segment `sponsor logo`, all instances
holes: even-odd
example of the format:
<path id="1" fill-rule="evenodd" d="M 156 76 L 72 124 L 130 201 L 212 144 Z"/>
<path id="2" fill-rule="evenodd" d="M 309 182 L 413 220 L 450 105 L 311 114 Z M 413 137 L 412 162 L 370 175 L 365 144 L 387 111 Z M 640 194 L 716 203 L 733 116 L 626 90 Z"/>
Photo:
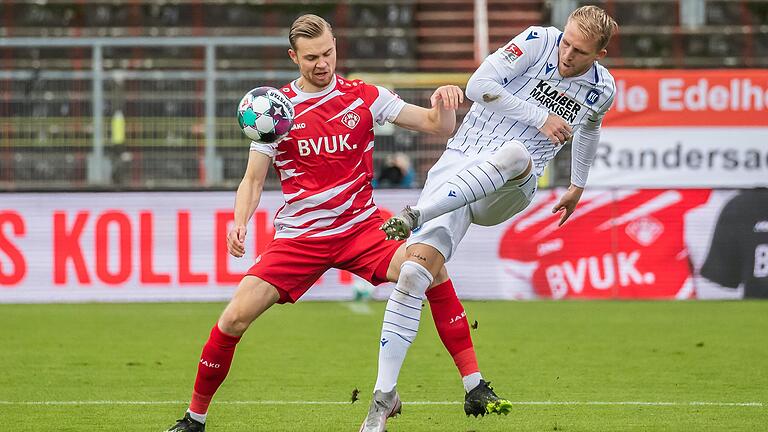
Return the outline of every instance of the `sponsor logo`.
<path id="1" fill-rule="evenodd" d="M 314 153 L 315 154 L 325 153 L 332 154 L 337 152 L 350 151 L 357 148 L 357 144 L 349 144 L 348 141 L 350 134 L 343 134 L 345 135 L 324 136 L 315 138 L 301 139 L 297 140 L 297 144 L 300 156 L 307 156 Z"/>
<path id="2" fill-rule="evenodd" d="M 530 97 L 534 99 L 543 107 L 547 109 L 551 112 L 562 117 L 567 123 L 574 123 L 578 114 L 582 107 L 578 102 L 568 96 L 565 92 L 561 92 L 555 87 L 544 81 L 540 81 L 537 85 L 531 89 Z"/>
<path id="3" fill-rule="evenodd" d="M 601 92 L 595 89 L 591 89 L 587 94 L 585 100 L 585 101 L 588 105 L 592 105 L 597 102 L 600 96 Z"/>
<path id="4" fill-rule="evenodd" d="M 209 362 L 201 358 L 200 363 L 202 365 L 210 368 L 217 369 L 221 368 L 221 364 L 217 363 Z"/>
<path id="5" fill-rule="evenodd" d="M 389 342 L 386 338 L 382 338 L 380 342 L 382 347 L 383 347 Z"/>
<path id="6" fill-rule="evenodd" d="M 298 130 L 307 128 L 305 123 L 296 123 L 292 126 L 291 130 Z"/>
<path id="7" fill-rule="evenodd" d="M 347 113 L 342 117 L 341 122 L 346 126 L 351 129 L 354 129 L 357 124 L 359 123 L 360 119 L 359 115 L 356 113 L 351 111 Z"/>
<path id="8" fill-rule="evenodd" d="M 547 267 L 545 271 L 545 276 L 553 298 L 558 299 L 566 296 L 570 288 L 575 294 L 579 294 L 587 288 L 591 287 L 596 290 L 611 290 L 616 284 L 620 287 L 626 287 L 632 285 L 653 285 L 656 280 L 656 275 L 652 272 L 641 272 L 637 267 L 637 262 L 641 256 L 640 250 L 629 252 L 620 252 L 616 255 L 609 253 L 599 256 L 593 256 L 578 258 L 575 262 L 567 261 Z"/>
<path id="9" fill-rule="evenodd" d="M 643 246 L 648 246 L 654 243 L 664 231 L 664 225 L 654 218 L 650 217 L 643 217 L 628 224 L 625 230 L 626 234 L 636 242 Z"/>

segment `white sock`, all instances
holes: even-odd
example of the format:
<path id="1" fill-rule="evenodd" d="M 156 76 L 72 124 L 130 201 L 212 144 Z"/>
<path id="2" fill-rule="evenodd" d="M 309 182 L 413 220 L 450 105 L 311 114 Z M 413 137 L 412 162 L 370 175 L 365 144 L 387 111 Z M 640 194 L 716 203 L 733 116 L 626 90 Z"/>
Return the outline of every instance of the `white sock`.
<path id="1" fill-rule="evenodd" d="M 409 347 L 417 335 L 422 307 L 422 300 L 426 291 L 433 279 L 428 270 L 419 264 L 411 261 L 406 261 L 401 267 L 397 284 L 389 298 L 383 320 L 381 336 L 377 379 L 374 389 L 389 392 L 396 386 L 398 376 Z"/>
<path id="2" fill-rule="evenodd" d="M 436 191 L 434 195 L 437 199 L 422 206 L 414 206 L 413 208 L 421 213 L 421 224 L 439 216 L 481 199 L 494 192 L 506 183 L 507 179 L 502 173 L 491 161 L 484 161 L 479 165 L 463 170 L 452 177 Z"/>
<path id="3" fill-rule="evenodd" d="M 482 376 L 480 372 L 476 372 L 469 375 L 462 377 L 463 384 L 466 392 L 469 392 L 480 384 L 480 380 L 482 380 Z"/>
<path id="4" fill-rule="evenodd" d="M 205 423 L 207 415 L 207 413 L 205 414 L 201 414 L 195 413 L 189 410 L 187 410 L 187 411 L 192 419 L 201 423 Z"/>

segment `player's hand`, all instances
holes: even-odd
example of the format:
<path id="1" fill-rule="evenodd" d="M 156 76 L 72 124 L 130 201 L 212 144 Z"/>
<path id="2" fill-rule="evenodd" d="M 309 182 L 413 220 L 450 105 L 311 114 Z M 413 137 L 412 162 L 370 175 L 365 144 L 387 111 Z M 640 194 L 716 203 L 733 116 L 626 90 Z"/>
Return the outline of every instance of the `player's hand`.
<path id="1" fill-rule="evenodd" d="M 546 135 L 551 142 L 556 145 L 562 145 L 571 137 L 573 132 L 571 126 L 561 117 L 555 114 L 550 113 L 544 124 L 539 130 L 545 135 Z"/>
<path id="2" fill-rule="evenodd" d="M 245 248 L 244 243 L 247 231 L 247 228 L 243 225 L 236 226 L 231 230 L 230 230 L 227 236 L 227 244 L 228 252 L 233 256 L 239 258 L 243 256 L 245 252 Z"/>
<path id="3" fill-rule="evenodd" d="M 569 217 L 574 211 L 580 199 L 584 189 L 573 185 L 571 185 L 566 193 L 561 198 L 557 205 L 552 209 L 552 213 L 556 213 L 562 211 L 564 211 L 560 219 L 558 226 L 562 226 Z"/>
<path id="4" fill-rule="evenodd" d="M 445 85 L 437 88 L 430 98 L 431 105 L 433 108 L 439 106 L 440 102 L 442 102 L 442 108 L 446 110 L 456 110 L 464 100 L 464 94 L 460 87 L 453 85 Z"/>

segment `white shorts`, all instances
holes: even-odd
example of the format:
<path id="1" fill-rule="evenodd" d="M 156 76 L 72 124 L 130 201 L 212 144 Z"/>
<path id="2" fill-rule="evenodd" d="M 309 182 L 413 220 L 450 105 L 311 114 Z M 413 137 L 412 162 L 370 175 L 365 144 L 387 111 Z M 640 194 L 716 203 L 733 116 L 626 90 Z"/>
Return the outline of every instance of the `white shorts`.
<path id="1" fill-rule="evenodd" d="M 450 259 L 472 223 L 485 226 L 496 225 L 505 221 L 523 210 L 530 204 L 537 189 L 537 178 L 532 169 L 529 175 L 521 179 L 509 181 L 498 190 L 482 199 L 429 221 L 413 232 L 407 241 L 407 245 L 419 243 L 430 245 L 442 253 L 446 261 Z M 435 198 L 436 191 L 449 179 L 459 172 L 477 165 L 487 160 L 491 153 L 487 152 L 474 155 L 468 155 L 455 149 L 447 149 L 429 172 L 417 205 L 422 206 Z"/>

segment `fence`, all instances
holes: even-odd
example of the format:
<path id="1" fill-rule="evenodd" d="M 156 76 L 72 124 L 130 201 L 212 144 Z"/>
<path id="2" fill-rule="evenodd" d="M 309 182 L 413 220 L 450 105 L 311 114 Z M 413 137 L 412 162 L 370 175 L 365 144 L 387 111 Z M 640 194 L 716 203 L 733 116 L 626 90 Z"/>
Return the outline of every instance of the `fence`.
<path id="1" fill-rule="evenodd" d="M 68 189 L 232 188 L 239 182 L 247 161 L 247 142 L 237 128 L 234 115 L 235 107 L 246 90 L 261 85 L 280 86 L 297 75 L 295 70 L 279 69 L 221 70 L 217 51 L 237 47 L 256 52 L 261 49 L 279 47 L 286 48 L 284 39 L 276 37 L 252 38 L 240 37 L 218 38 L 142 38 L 67 38 L 49 39 L 27 38 L 0 39 L 0 47 L 78 47 L 91 51 L 90 61 L 79 64 L 86 69 L 0 71 L 0 184 L 5 190 Z M 444 149 L 445 137 L 422 137 L 393 127 L 378 130 L 376 165 L 380 166 L 389 153 L 400 151 L 409 155 L 419 181 Z M 134 46 L 205 51 L 204 61 L 195 68 L 174 69 L 163 66 L 149 51 L 145 57 L 131 60 L 119 59 L 119 50 Z M 403 98 L 417 104 L 427 105 L 435 80 L 430 78 L 428 87 L 397 88 Z M 278 188 L 278 179 L 270 174 L 266 188 Z"/>

